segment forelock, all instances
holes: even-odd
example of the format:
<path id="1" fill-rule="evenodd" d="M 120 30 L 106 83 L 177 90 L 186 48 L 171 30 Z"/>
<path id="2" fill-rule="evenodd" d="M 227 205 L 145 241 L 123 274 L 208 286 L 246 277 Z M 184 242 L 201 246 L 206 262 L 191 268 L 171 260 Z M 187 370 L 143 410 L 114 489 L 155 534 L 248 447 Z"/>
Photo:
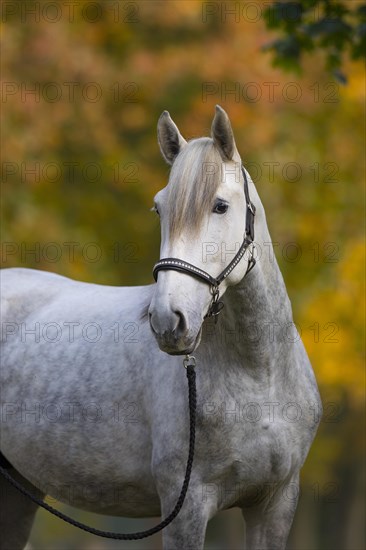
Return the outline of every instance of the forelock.
<path id="1" fill-rule="evenodd" d="M 171 170 L 169 179 L 167 205 L 169 212 L 169 228 L 170 238 L 174 239 L 184 228 L 192 237 L 196 234 L 204 217 L 211 211 L 216 193 L 222 179 L 222 160 L 220 154 L 211 138 L 200 138 L 191 141 L 184 147 L 175 160 Z"/>

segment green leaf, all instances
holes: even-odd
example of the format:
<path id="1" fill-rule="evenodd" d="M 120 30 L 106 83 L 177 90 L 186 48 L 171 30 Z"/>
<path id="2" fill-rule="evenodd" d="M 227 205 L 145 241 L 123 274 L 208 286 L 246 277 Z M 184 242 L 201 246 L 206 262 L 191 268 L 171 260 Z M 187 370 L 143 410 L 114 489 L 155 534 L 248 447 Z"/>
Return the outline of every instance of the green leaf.
<path id="1" fill-rule="evenodd" d="M 285 24 L 290 25 L 290 27 L 294 27 L 301 21 L 304 9 L 301 2 L 275 2 L 273 5 L 268 7 L 265 11 L 263 15 L 266 22 L 268 28 L 277 28 L 282 26 Z"/>

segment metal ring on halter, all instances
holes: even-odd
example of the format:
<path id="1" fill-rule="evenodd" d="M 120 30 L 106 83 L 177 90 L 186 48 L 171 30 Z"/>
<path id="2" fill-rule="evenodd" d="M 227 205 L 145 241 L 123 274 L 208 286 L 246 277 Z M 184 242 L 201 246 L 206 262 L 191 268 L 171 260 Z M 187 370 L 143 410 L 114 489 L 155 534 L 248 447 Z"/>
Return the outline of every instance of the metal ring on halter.
<path id="1" fill-rule="evenodd" d="M 188 366 L 196 367 L 196 361 L 195 357 L 188 354 L 187 353 L 185 357 L 183 360 L 183 365 L 186 370 Z"/>
<path id="2" fill-rule="evenodd" d="M 246 274 L 244 275 L 246 275 L 252 270 L 256 263 L 256 260 L 254 256 L 255 247 L 255 243 L 253 242 L 252 241 L 252 245 L 249 251 L 250 256 L 249 259 Z"/>
<path id="3" fill-rule="evenodd" d="M 217 321 L 217 317 L 220 312 L 224 306 L 223 302 L 219 302 L 220 293 L 219 286 L 217 285 L 211 285 L 210 290 L 210 291 L 212 295 L 212 299 L 207 312 L 204 318 L 211 317 L 215 317 L 215 324 Z"/>

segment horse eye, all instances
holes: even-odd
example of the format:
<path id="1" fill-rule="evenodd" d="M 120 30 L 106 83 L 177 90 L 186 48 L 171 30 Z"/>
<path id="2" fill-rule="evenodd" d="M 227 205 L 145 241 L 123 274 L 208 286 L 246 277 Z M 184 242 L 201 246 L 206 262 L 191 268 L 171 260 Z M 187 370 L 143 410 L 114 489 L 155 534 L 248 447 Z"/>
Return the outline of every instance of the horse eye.
<path id="1" fill-rule="evenodd" d="M 226 202 L 220 201 L 218 201 L 215 205 L 213 209 L 213 211 L 214 213 L 223 214 L 227 211 L 229 206 Z"/>

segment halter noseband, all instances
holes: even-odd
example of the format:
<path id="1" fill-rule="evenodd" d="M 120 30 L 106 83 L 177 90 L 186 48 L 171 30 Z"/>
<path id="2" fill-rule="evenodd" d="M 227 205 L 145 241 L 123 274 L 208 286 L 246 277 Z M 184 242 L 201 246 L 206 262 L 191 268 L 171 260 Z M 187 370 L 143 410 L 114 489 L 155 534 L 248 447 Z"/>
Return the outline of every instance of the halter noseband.
<path id="1" fill-rule="evenodd" d="M 157 282 L 158 272 L 162 270 L 174 270 L 188 274 L 210 285 L 210 289 L 212 294 L 212 300 L 207 313 L 204 317 L 217 316 L 225 305 L 219 301 L 219 286 L 222 282 L 238 264 L 243 257 L 248 247 L 252 244 L 248 265 L 245 276 L 250 272 L 255 265 L 256 261 L 253 255 L 254 243 L 254 221 L 256 209 L 250 198 L 249 193 L 248 182 L 245 170 L 242 165 L 242 171 L 244 179 L 244 190 L 246 202 L 246 222 L 244 238 L 242 243 L 238 251 L 232 260 L 224 270 L 215 278 L 205 271 L 183 260 L 176 258 L 164 258 L 159 260 L 155 265 L 153 269 L 153 277 Z"/>

